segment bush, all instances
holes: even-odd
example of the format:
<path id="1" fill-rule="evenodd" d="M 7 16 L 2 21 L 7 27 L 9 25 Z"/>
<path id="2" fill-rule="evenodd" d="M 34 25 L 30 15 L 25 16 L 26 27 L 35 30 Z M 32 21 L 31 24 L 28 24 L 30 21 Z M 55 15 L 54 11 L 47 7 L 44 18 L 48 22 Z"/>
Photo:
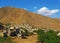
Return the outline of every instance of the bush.
<path id="1" fill-rule="evenodd" d="M 5 24 L 6 28 L 8 28 L 12 25 L 10 23 L 6 23 L 8 24 Z"/>
<path id="2" fill-rule="evenodd" d="M 9 37 L 0 37 L 0 43 L 15 43 L 11 41 L 13 40 Z"/>
<path id="3" fill-rule="evenodd" d="M 0 26 L 2 26 L 4 24 L 0 22 Z"/>
<path id="4" fill-rule="evenodd" d="M 9 26 L 12 24 L 8 23 L 4 25 Z"/>
<path id="5" fill-rule="evenodd" d="M 24 29 L 25 33 L 24 31 L 25 36 L 29 36 L 27 35 L 29 34 L 27 29 Z"/>
<path id="6" fill-rule="evenodd" d="M 57 41 L 57 43 L 60 43 L 60 36 L 58 36 Z"/>
<path id="7" fill-rule="evenodd" d="M 4 28 L 3 23 L 0 22 L 0 30 Z"/>
<path id="8" fill-rule="evenodd" d="M 46 32 L 42 31 L 44 30 L 39 29 L 37 32 L 38 36 L 38 40 L 42 43 L 60 43 L 60 36 L 57 36 L 57 32 L 53 31 L 54 30 L 50 30 Z"/>
<path id="9" fill-rule="evenodd" d="M 50 30 L 46 32 L 45 35 L 45 39 L 43 43 L 57 43 L 57 35 L 56 34 L 58 33 L 54 32 L 56 31 Z"/>
<path id="10" fill-rule="evenodd" d="M 27 29 L 22 27 L 22 28 L 25 32 L 24 33 L 25 36 L 29 36 L 29 33 Z"/>
<path id="11" fill-rule="evenodd" d="M 40 29 L 37 31 L 38 37 L 38 41 L 39 41 L 43 42 L 45 37 L 45 33 L 44 30 Z"/>

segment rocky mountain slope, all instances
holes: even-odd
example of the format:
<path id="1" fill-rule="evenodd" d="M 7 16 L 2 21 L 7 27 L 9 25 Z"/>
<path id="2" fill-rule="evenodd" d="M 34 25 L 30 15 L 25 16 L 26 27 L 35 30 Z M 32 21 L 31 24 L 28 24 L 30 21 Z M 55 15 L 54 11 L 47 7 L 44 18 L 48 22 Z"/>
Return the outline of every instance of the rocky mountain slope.
<path id="1" fill-rule="evenodd" d="M 55 19 L 44 16 L 30 12 L 27 11 L 22 9 L 10 7 L 3 7 L 1 8 L 0 9 L 0 22 L 5 23 L 17 24 L 21 24 L 24 23 L 32 25 L 32 26 L 41 28 L 52 29 L 60 30 L 60 22 L 59 22 L 56 20 Z"/>

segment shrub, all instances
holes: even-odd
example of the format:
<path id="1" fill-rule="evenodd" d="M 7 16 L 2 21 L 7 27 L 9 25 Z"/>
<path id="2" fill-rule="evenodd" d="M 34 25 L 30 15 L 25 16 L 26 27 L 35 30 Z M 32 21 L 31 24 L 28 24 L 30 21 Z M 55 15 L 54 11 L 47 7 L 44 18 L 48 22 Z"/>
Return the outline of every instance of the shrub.
<path id="1" fill-rule="evenodd" d="M 2 26 L 4 24 L 0 22 L 0 26 Z"/>
<path id="2" fill-rule="evenodd" d="M 9 28 L 11 24 L 9 23 L 5 24 L 6 27 Z"/>
<path id="3" fill-rule="evenodd" d="M 26 36 L 28 36 L 29 33 L 27 29 L 22 27 L 21 28 L 25 31 L 24 34 Z"/>
<path id="4" fill-rule="evenodd" d="M 7 26 L 12 25 L 10 23 L 6 23 L 8 24 L 4 24 Z"/>
<path id="5" fill-rule="evenodd" d="M 24 31 L 25 36 L 28 36 L 28 30 L 26 29 L 24 29 L 25 33 Z"/>
<path id="6" fill-rule="evenodd" d="M 0 22 L 0 30 L 4 28 L 3 23 Z"/>
<path id="7" fill-rule="evenodd" d="M 38 37 L 38 41 L 39 41 L 43 42 L 45 37 L 45 33 L 44 30 L 40 29 L 37 31 Z"/>
<path id="8" fill-rule="evenodd" d="M 57 43 L 60 43 L 60 36 L 58 36 L 57 41 Z"/>
<path id="9" fill-rule="evenodd" d="M 50 30 L 46 32 L 42 31 L 44 30 L 39 29 L 37 32 L 38 36 L 38 40 L 42 43 L 60 43 L 60 36 L 57 36 L 57 32 L 53 31 L 54 30 Z"/>
<path id="10" fill-rule="evenodd" d="M 57 34 L 56 36 L 57 33 L 55 31 L 51 30 L 47 31 L 45 34 L 45 38 L 43 43 L 57 43 Z"/>
<path id="11" fill-rule="evenodd" d="M 13 40 L 9 37 L 0 37 L 0 43 L 15 43 L 11 41 Z"/>

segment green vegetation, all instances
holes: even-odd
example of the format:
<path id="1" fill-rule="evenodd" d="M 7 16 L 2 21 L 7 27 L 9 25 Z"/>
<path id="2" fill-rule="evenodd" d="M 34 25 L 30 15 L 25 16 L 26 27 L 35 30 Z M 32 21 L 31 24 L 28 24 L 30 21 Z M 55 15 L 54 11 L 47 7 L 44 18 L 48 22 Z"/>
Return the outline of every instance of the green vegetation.
<path id="1" fill-rule="evenodd" d="M 37 31 L 38 37 L 39 42 L 44 43 L 60 43 L 60 36 L 57 36 L 57 32 L 56 32 L 52 30 L 51 30 L 44 32 L 44 30 L 40 29 Z"/>
<path id="2" fill-rule="evenodd" d="M 28 36 L 29 33 L 27 29 L 24 29 L 25 33 L 24 31 L 25 36 Z"/>
<path id="3" fill-rule="evenodd" d="M 8 23 L 4 25 L 9 26 L 12 24 Z"/>
<path id="4" fill-rule="evenodd" d="M 0 26 L 2 26 L 4 24 L 0 22 Z"/>
<path id="5" fill-rule="evenodd" d="M 15 43 L 11 41 L 13 40 L 9 37 L 0 37 L 0 43 Z"/>
<path id="6" fill-rule="evenodd" d="M 38 36 L 38 40 L 41 42 L 43 42 L 45 38 L 44 34 L 45 36 L 44 30 L 39 29 L 37 32 Z"/>
<path id="7" fill-rule="evenodd" d="M 28 36 L 28 30 L 25 28 L 21 27 L 21 30 L 22 28 L 25 32 L 24 33 L 25 36 Z"/>
<path id="8" fill-rule="evenodd" d="M 9 23 L 5 24 L 6 27 L 8 28 L 12 25 Z"/>

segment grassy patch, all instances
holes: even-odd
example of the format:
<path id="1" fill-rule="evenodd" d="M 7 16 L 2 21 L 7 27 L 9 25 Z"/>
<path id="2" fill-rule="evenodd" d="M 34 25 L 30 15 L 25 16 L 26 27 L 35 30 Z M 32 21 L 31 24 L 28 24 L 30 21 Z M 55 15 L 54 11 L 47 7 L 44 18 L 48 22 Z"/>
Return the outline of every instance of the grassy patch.
<path id="1" fill-rule="evenodd" d="M 0 43 L 10 43 L 15 43 L 13 42 L 12 41 L 11 37 L 0 37 Z"/>

